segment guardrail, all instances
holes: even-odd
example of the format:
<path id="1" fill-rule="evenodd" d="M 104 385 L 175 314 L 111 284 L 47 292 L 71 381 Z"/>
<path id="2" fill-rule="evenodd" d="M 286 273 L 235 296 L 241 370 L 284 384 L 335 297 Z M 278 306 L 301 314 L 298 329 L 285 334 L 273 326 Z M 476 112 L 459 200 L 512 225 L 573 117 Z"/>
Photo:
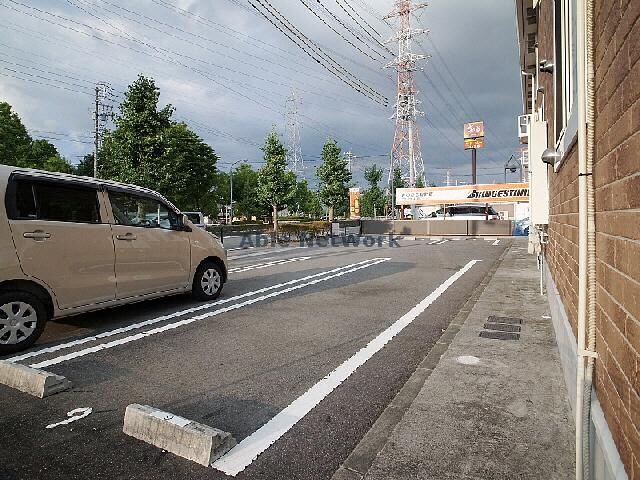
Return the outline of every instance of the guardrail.
<path id="1" fill-rule="evenodd" d="M 510 220 L 452 220 L 361 220 L 361 231 L 362 235 L 371 234 L 376 235 L 392 233 L 402 235 L 433 236 L 511 236 L 513 231 L 514 222 Z"/>

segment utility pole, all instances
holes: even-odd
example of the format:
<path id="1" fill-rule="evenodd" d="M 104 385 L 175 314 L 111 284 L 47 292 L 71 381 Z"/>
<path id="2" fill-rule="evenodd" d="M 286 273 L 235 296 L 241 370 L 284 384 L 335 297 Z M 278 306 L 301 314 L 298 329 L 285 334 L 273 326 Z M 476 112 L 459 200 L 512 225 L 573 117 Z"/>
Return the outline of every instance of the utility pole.
<path id="1" fill-rule="evenodd" d="M 473 147 L 472 152 L 472 184 L 475 185 L 477 184 L 477 149 Z"/>
<path id="2" fill-rule="evenodd" d="M 110 86 L 106 83 L 100 82 L 95 86 L 95 101 L 93 114 L 94 126 L 94 154 L 93 175 L 96 179 L 98 175 L 98 153 L 101 145 L 102 137 L 108 121 L 112 117 L 113 107 L 109 101 L 113 94 Z"/>
<path id="3" fill-rule="evenodd" d="M 93 173 L 93 177 L 97 179 L 97 164 L 99 145 L 99 103 L 100 89 L 97 85 L 95 88 L 95 108 L 94 112 L 95 126 L 94 134 L 95 132 L 94 141 L 94 152 Z"/>
<path id="4" fill-rule="evenodd" d="M 301 172 L 304 178 L 304 160 L 302 155 L 299 110 L 300 100 L 293 88 L 290 95 L 286 100 L 285 105 L 286 109 L 285 118 L 285 126 L 287 146 L 287 159 L 290 170 L 297 174 Z"/>
<path id="5" fill-rule="evenodd" d="M 399 168 L 409 187 L 415 187 L 419 177 L 424 183 L 424 166 L 421 149 L 420 134 L 416 118 L 425 114 L 417 109 L 419 102 L 416 98 L 417 92 L 414 72 L 418 69 L 417 62 L 426 58 L 426 55 L 412 53 L 412 39 L 417 35 L 428 33 L 428 30 L 411 28 L 410 20 L 412 11 L 424 8 L 428 4 L 414 4 L 412 0 L 395 0 L 394 10 L 386 16 L 384 20 L 397 17 L 399 21 L 398 29 L 395 34 L 387 43 L 398 42 L 398 54 L 396 58 L 385 66 L 385 68 L 395 68 L 397 72 L 397 98 L 394 116 L 396 123 L 396 128 L 391 153 L 391 163 L 389 173 L 389 182 L 392 182 L 394 168 Z"/>

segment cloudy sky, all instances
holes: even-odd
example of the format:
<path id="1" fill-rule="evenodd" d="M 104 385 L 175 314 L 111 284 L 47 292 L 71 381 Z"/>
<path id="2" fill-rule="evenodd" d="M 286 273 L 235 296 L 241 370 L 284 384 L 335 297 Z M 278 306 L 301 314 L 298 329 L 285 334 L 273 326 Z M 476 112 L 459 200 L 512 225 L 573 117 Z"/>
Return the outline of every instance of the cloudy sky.
<path id="1" fill-rule="evenodd" d="M 392 116 L 395 91 L 394 71 L 381 67 L 392 59 L 375 41 L 385 42 L 393 33 L 380 17 L 392 9 L 392 0 L 111 0 L 0 0 L 0 99 L 11 103 L 33 136 L 48 138 L 73 164 L 91 150 L 93 88 L 98 81 L 111 85 L 115 110 L 126 88 L 140 73 L 154 78 L 161 91 L 161 102 L 174 104 L 177 116 L 212 145 L 221 158 L 221 169 L 238 160 L 246 160 L 258 167 L 263 156 L 258 148 L 273 125 L 284 135 L 287 98 L 294 92 L 299 100 L 298 115 L 306 177 L 313 181 L 322 145 L 329 135 L 354 154 L 354 179 L 360 184 L 364 168 L 374 163 L 386 168 L 394 130 Z M 516 118 L 522 110 L 513 0 L 434 0 L 411 20 L 418 27 L 431 30 L 414 49 L 432 56 L 416 76 L 425 117 L 419 121 L 427 180 L 443 185 L 448 168 L 454 181 L 470 181 L 470 154 L 462 149 L 462 122 L 483 119 L 487 126 L 487 149 L 479 151 L 479 182 L 503 181 L 503 164 L 518 148 Z M 272 7 L 355 78 L 391 101 L 386 108 L 346 85 L 304 53 L 253 8 L 252 3 L 260 8 Z"/>

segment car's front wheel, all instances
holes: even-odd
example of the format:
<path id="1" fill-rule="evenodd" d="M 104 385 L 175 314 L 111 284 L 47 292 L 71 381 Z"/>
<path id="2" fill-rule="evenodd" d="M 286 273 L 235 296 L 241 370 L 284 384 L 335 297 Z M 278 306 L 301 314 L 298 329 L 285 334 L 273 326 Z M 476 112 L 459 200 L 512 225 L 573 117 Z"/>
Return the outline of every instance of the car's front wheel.
<path id="1" fill-rule="evenodd" d="M 32 294 L 27 292 L 16 291 L 0 293 L 0 355 L 11 354 L 25 349 L 31 346 L 43 332 L 47 317 L 46 309 L 42 301 Z"/>
<path id="2" fill-rule="evenodd" d="M 213 262 L 206 261 L 202 263 L 198 268 L 194 277 L 192 292 L 193 296 L 200 300 L 212 300 L 217 298 L 220 294 L 223 287 L 223 277 L 222 272 L 219 266 Z"/>

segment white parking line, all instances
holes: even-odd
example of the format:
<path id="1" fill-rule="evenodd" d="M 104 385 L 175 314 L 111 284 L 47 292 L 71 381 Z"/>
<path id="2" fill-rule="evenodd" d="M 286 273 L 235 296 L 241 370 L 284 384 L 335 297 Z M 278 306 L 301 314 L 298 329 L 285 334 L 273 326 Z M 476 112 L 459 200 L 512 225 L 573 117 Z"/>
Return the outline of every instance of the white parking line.
<path id="1" fill-rule="evenodd" d="M 444 239 L 438 243 L 437 244 L 437 245 L 441 245 L 448 242 L 449 241 L 448 239 Z"/>
<path id="2" fill-rule="evenodd" d="M 360 262 L 346 266 L 347 270 L 342 270 L 336 273 L 324 276 L 311 281 L 299 284 L 239 303 L 235 304 L 176 322 L 164 325 L 150 330 L 109 342 L 98 345 L 30 365 L 33 368 L 43 368 L 59 364 L 63 362 L 128 343 L 171 330 L 205 319 L 248 306 L 252 304 L 312 285 L 345 275 L 362 269 L 370 267 L 389 260 L 391 258 L 374 258 L 366 263 Z"/>
<path id="3" fill-rule="evenodd" d="M 298 247 L 282 247 L 277 249 L 270 247 L 263 247 L 269 249 L 266 251 L 252 253 L 244 255 L 237 255 L 229 256 L 228 259 L 230 261 L 238 259 L 246 258 L 265 255 L 277 253 L 282 252 L 287 252 L 291 250 L 303 248 L 310 248 L 305 246 L 300 246 Z M 251 248 L 257 248 L 255 247 L 248 247 Z"/>
<path id="4" fill-rule="evenodd" d="M 430 245 L 432 245 L 436 244 L 442 240 L 439 239 L 437 240 L 432 241 L 428 244 Z"/>
<path id="5" fill-rule="evenodd" d="M 499 238 L 498 240 L 497 238 L 493 243 L 492 245 L 495 246 L 499 244 L 500 242 Z"/>
<path id="6" fill-rule="evenodd" d="M 353 264 L 335 268 L 330 270 L 273 285 L 231 297 L 207 303 L 140 322 L 112 330 L 103 332 L 95 335 L 41 349 L 28 352 L 6 359 L 8 361 L 14 363 L 30 358 L 58 351 L 127 332 L 192 313 L 235 301 L 241 299 L 264 293 L 268 291 L 287 286 L 350 268 L 354 265 L 360 265 L 368 262 L 371 260 L 366 260 Z"/>
<path id="7" fill-rule="evenodd" d="M 213 467 L 228 475 L 235 476 L 242 471 L 249 465 L 262 453 L 290 429 L 354 372 L 359 367 L 367 361 L 423 312 L 457 280 L 480 260 L 472 260 L 448 279 L 407 313 L 395 322 L 364 347 L 326 376 L 255 432 L 243 440 L 225 455 L 213 463 Z"/>
<path id="8" fill-rule="evenodd" d="M 282 259 L 264 263 L 232 268 L 227 271 L 230 273 L 241 273 L 247 271 L 260 269 L 297 262 L 307 260 L 313 258 L 309 256 L 304 257 L 296 257 L 289 259 Z"/>

